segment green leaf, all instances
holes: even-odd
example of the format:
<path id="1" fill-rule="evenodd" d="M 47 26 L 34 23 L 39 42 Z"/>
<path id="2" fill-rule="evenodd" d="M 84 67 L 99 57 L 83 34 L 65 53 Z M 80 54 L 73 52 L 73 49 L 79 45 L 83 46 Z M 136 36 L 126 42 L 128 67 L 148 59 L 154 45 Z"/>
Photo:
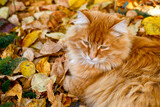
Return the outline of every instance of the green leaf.
<path id="1" fill-rule="evenodd" d="M 12 58 L 11 57 L 7 57 L 1 60 L 0 61 L 0 74 L 9 75 L 10 75 L 14 72 L 11 71 L 14 71 L 19 64 L 21 62 L 28 59 L 21 57 L 22 58 L 17 58 L 12 60 Z"/>
<path id="2" fill-rule="evenodd" d="M 126 9 L 126 6 L 130 3 L 127 1 L 123 4 L 122 8 Z"/>
<path id="3" fill-rule="evenodd" d="M 4 104 L 0 105 L 0 107 L 11 107 L 15 104 L 12 102 L 7 102 Z"/>
<path id="4" fill-rule="evenodd" d="M 10 80 L 5 81 L 2 85 L 2 90 L 4 93 L 8 91 L 10 84 Z"/>
<path id="5" fill-rule="evenodd" d="M 29 91 L 27 92 L 26 92 L 22 94 L 23 98 L 32 98 L 30 99 L 35 98 L 36 98 L 36 94 L 34 92 L 30 91 Z"/>
<path id="6" fill-rule="evenodd" d="M 139 15 L 143 16 L 145 18 L 151 16 L 151 15 L 146 12 L 139 11 L 138 9 L 135 9 L 136 13 Z"/>
<path id="7" fill-rule="evenodd" d="M 11 57 L 7 57 L 1 60 L 0 61 L 0 74 L 9 75 L 12 73 L 11 68 L 9 65 L 9 60 L 10 62 L 12 58 Z"/>
<path id="8" fill-rule="evenodd" d="M 19 64 L 21 62 L 25 60 L 27 60 L 27 58 L 21 57 L 19 58 L 17 58 L 13 60 L 9 63 L 9 66 L 11 66 L 12 71 L 16 69 L 16 68 Z"/>
<path id="9" fill-rule="evenodd" d="M 5 36 L 2 36 L 0 33 L 0 49 L 5 48 L 11 43 L 13 43 L 14 38 L 15 40 L 16 35 L 17 34 L 13 33 Z"/>

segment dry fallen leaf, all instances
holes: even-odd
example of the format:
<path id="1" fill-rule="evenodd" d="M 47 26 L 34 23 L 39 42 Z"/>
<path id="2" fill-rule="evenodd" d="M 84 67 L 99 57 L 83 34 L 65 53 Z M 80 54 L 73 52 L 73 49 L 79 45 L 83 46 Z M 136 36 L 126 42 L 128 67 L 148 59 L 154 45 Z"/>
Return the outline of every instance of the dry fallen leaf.
<path id="1" fill-rule="evenodd" d="M 47 94 L 48 100 L 49 100 L 51 104 L 53 104 L 55 100 L 55 97 L 53 91 L 53 82 L 54 81 L 50 80 L 46 87 L 47 89 Z"/>
<path id="2" fill-rule="evenodd" d="M 10 76 L 2 75 L 0 75 L 0 79 L 5 78 L 3 77 L 7 77 L 9 80 L 14 81 L 19 78 L 24 77 L 23 75 Z"/>
<path id="3" fill-rule="evenodd" d="M 0 10 L 0 18 L 2 18 L 7 19 L 7 18 L 9 15 L 9 8 L 7 7 L 1 7 Z"/>
<path id="4" fill-rule="evenodd" d="M 142 22 L 142 23 L 144 26 L 146 33 L 146 34 L 153 35 L 160 35 L 160 17 L 149 17 L 145 18 Z"/>
<path id="5" fill-rule="evenodd" d="M 28 61 L 23 61 L 20 65 L 20 71 L 24 77 L 28 78 L 33 74 L 35 73 L 35 66 L 32 62 Z"/>
<path id="6" fill-rule="evenodd" d="M 17 47 L 15 45 L 11 44 L 9 45 L 8 46 L 3 52 L 1 56 L 2 59 L 8 57 L 10 57 L 14 56 L 14 49 Z"/>
<path id="7" fill-rule="evenodd" d="M 52 11 L 40 11 L 42 12 L 38 12 L 34 14 L 34 17 L 38 20 L 40 17 L 41 16 L 44 14 L 49 15 L 53 14 L 52 13 Z"/>
<path id="8" fill-rule="evenodd" d="M 51 54 L 58 52 L 63 46 L 61 43 L 57 43 L 53 42 L 50 40 L 48 40 L 45 44 L 44 42 L 44 46 L 43 44 L 41 51 L 40 49 L 40 53 L 44 55 Z"/>
<path id="9" fill-rule="evenodd" d="M 6 5 L 4 4 L 9 0 L 0 0 L 0 4 L 2 5 Z"/>
<path id="10" fill-rule="evenodd" d="M 56 76 L 54 75 L 50 77 L 47 77 L 45 74 L 39 73 L 36 74 L 35 73 L 31 82 L 31 86 L 33 90 L 37 90 L 38 92 L 42 92 L 47 91 L 46 86 L 49 82 L 51 78 L 53 82 L 53 84 L 56 80 Z"/>
<path id="11" fill-rule="evenodd" d="M 28 59 L 29 61 L 33 61 L 34 57 L 34 50 L 31 48 L 26 48 L 25 47 L 24 52 L 22 57 L 24 57 Z"/>
<path id="12" fill-rule="evenodd" d="M 23 107 L 46 107 L 46 99 L 45 98 L 39 99 L 34 99 L 22 98 L 21 105 Z"/>
<path id="13" fill-rule="evenodd" d="M 57 5 L 61 5 L 68 8 L 69 6 L 68 0 L 55 0 L 55 1 Z"/>
<path id="14" fill-rule="evenodd" d="M 141 24 L 142 19 L 141 21 L 141 19 L 137 21 L 136 24 L 133 24 L 128 27 L 132 34 L 135 35 L 136 35 L 138 31 Z"/>
<path id="15" fill-rule="evenodd" d="M 10 14 L 16 12 L 14 11 L 18 11 L 19 10 L 21 11 L 27 8 L 26 7 L 23 3 L 24 2 L 20 2 L 16 1 L 16 2 L 10 4 L 9 7 Z M 16 10 L 15 9 L 16 7 Z"/>
<path id="16" fill-rule="evenodd" d="M 25 26 L 25 25 L 30 23 L 34 21 L 34 17 L 33 16 L 29 16 L 29 17 L 22 18 L 22 27 Z"/>
<path id="17" fill-rule="evenodd" d="M 22 47 L 27 47 L 31 45 L 31 44 L 35 42 L 39 35 L 41 34 L 42 30 L 36 30 L 38 31 L 34 31 L 30 33 L 27 35 L 26 36 L 23 40 L 22 45 Z"/>
<path id="18" fill-rule="evenodd" d="M 39 50 L 41 49 L 43 44 L 42 43 L 41 41 L 38 41 L 34 43 L 31 47 Z"/>
<path id="19" fill-rule="evenodd" d="M 17 15 L 15 14 L 8 18 L 8 21 L 13 24 L 18 26 L 19 24 L 20 26 L 20 23 Z"/>
<path id="20" fill-rule="evenodd" d="M 20 102 L 22 97 L 22 88 L 20 84 L 16 84 L 12 89 L 7 92 L 6 93 L 7 96 L 13 96 L 17 95 L 18 99 L 18 102 Z"/>
<path id="21" fill-rule="evenodd" d="M 86 0 L 69 0 L 69 4 L 70 8 L 77 8 L 81 7 L 81 5 L 85 4 Z"/>
<path id="22" fill-rule="evenodd" d="M 47 33 L 46 36 L 49 37 L 53 38 L 54 39 L 58 39 L 59 40 L 64 38 L 65 36 L 65 34 L 59 32 L 56 32 L 52 33 Z"/>
<path id="23" fill-rule="evenodd" d="M 39 73 L 42 73 L 47 75 L 48 77 L 50 73 L 50 63 L 48 61 L 48 57 L 45 57 L 43 58 L 37 63 L 36 68 Z"/>

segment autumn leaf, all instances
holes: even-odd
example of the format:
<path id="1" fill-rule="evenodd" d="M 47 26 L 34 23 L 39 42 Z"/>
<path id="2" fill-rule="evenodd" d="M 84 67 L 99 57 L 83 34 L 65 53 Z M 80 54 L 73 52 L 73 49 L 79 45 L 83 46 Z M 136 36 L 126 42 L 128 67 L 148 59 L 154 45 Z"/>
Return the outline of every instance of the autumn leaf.
<path id="1" fill-rule="evenodd" d="M 53 107 L 64 107 L 61 101 L 62 97 L 61 99 L 59 95 L 57 96 L 54 95 L 53 91 L 52 87 L 53 89 L 53 82 L 51 79 L 47 85 L 47 95 L 48 99 L 52 105 L 50 106 Z"/>
<path id="2" fill-rule="evenodd" d="M 54 75 L 50 77 L 47 77 L 45 74 L 39 73 L 36 74 L 35 73 L 31 82 L 31 85 L 33 90 L 37 90 L 38 92 L 42 92 L 47 91 L 46 86 L 49 82 L 51 78 L 53 82 L 53 84 L 56 80 L 56 76 Z"/>
<path id="3" fill-rule="evenodd" d="M 3 7 L 1 8 L 0 9 L 0 18 L 2 18 L 7 19 L 7 18 L 9 15 L 9 8 L 7 7 Z"/>
<path id="4" fill-rule="evenodd" d="M 160 17 L 149 17 L 145 18 L 142 22 L 142 23 L 144 26 L 146 33 L 146 34 L 153 35 L 160 35 Z"/>
<path id="5" fill-rule="evenodd" d="M 51 54 L 58 52 L 63 46 L 62 43 L 58 42 L 60 43 L 51 42 L 53 41 L 49 40 L 45 43 L 44 42 L 44 46 L 43 44 L 41 51 L 40 49 L 40 53 L 44 55 Z"/>
<path id="6" fill-rule="evenodd" d="M 88 0 L 69 0 L 69 6 L 72 8 L 78 8 L 82 6 L 80 5 L 82 5 Z"/>
<path id="7" fill-rule="evenodd" d="M 114 1 L 112 0 L 94 0 L 94 4 L 96 4 L 100 3 Z"/>
<path id="8" fill-rule="evenodd" d="M 23 47 L 27 47 L 31 45 L 31 44 L 35 42 L 39 35 L 41 34 L 42 30 L 36 30 L 38 31 L 34 31 L 28 34 L 23 40 L 22 45 Z"/>
<path id="9" fill-rule="evenodd" d="M 5 5 L 8 0 L 0 0 L 0 4 L 2 5 Z"/>
<path id="10" fill-rule="evenodd" d="M 34 57 L 34 52 L 33 48 L 24 48 L 24 52 L 22 57 L 24 57 L 28 59 L 29 61 L 33 61 Z"/>
<path id="11" fill-rule="evenodd" d="M 7 96 L 15 96 L 15 94 L 18 98 L 18 102 L 20 102 L 22 97 L 22 88 L 20 84 L 16 84 L 12 89 L 7 92 L 6 93 Z"/>
<path id="12" fill-rule="evenodd" d="M 46 36 L 49 37 L 53 38 L 54 39 L 58 39 L 59 40 L 64 38 L 65 37 L 63 33 L 57 32 L 53 32 L 55 33 L 47 33 Z"/>
<path id="13" fill-rule="evenodd" d="M 22 107 L 38 107 L 36 106 L 41 107 L 46 107 L 46 99 L 45 98 L 39 99 L 34 99 L 22 98 L 22 99 L 21 103 Z"/>
<path id="14" fill-rule="evenodd" d="M 33 74 L 35 73 L 35 66 L 32 62 L 28 61 L 25 61 L 21 63 L 20 66 L 20 71 L 24 77 L 28 78 Z"/>
<path id="15" fill-rule="evenodd" d="M 50 73 L 50 63 L 48 61 L 48 57 L 45 57 L 43 58 L 37 63 L 36 68 L 39 73 L 42 73 L 47 75 L 48 77 Z"/>
<path id="16" fill-rule="evenodd" d="M 12 44 L 8 45 L 8 46 L 3 52 L 1 56 L 2 59 L 8 57 L 12 57 L 14 54 L 14 50 L 16 46 Z"/>
<path id="17" fill-rule="evenodd" d="M 4 32 L 8 32 L 16 26 L 12 24 L 8 21 L 2 18 L 0 18 L 0 33 Z M 8 35 L 9 35 L 9 34 L 8 33 Z M 10 35 L 11 35 L 11 34 L 10 33 Z M 0 37 L 1 37 L 1 36 L 0 35 Z M 1 42 L 2 42 L 2 41 L 1 40 Z"/>

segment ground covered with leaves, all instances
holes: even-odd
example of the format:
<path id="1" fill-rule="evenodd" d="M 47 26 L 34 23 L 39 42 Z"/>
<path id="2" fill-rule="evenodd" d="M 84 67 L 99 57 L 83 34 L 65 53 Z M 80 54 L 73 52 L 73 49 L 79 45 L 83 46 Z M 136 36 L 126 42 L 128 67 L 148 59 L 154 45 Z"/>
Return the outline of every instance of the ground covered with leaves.
<path id="1" fill-rule="evenodd" d="M 69 93 L 64 91 L 62 84 L 64 78 L 68 70 L 67 66 L 68 62 L 65 58 L 65 53 L 66 49 L 65 42 L 65 33 L 67 28 L 71 26 L 76 17 L 77 10 L 92 10 L 101 11 L 107 13 L 113 14 L 119 17 L 128 21 L 128 27 L 135 36 L 141 36 L 149 38 L 153 40 L 160 41 L 160 4 L 159 0 L 91 0 L 0 0 L 0 107 L 68 107 L 85 107 L 85 105 L 80 103 L 77 97 Z"/>

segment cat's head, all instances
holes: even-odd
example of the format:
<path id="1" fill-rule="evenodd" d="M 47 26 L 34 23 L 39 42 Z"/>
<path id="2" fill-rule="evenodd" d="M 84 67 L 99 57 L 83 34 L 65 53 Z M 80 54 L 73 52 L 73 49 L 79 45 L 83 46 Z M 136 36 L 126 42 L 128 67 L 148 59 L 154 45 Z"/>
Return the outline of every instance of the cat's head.
<path id="1" fill-rule="evenodd" d="M 82 12 L 78 11 L 77 18 L 77 19 L 74 23 L 75 25 L 68 29 L 67 34 L 66 32 L 67 44 L 68 48 L 70 57 L 72 62 L 75 63 L 87 66 L 94 67 L 104 70 L 109 70 L 114 67 L 116 67 L 121 64 L 124 59 L 128 56 L 131 46 L 130 40 L 128 34 L 129 36 L 129 33 L 127 29 L 127 24 L 125 20 L 122 20 L 112 15 L 99 12 L 95 11 L 84 11 Z"/>

